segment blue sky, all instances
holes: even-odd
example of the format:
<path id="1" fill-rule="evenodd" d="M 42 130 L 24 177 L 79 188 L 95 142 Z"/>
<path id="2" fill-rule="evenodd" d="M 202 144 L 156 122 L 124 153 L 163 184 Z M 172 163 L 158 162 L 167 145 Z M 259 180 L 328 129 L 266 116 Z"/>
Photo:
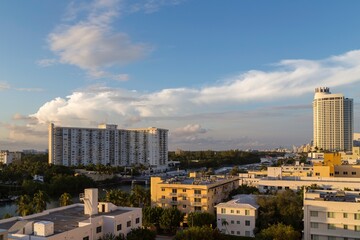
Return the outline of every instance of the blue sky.
<path id="1" fill-rule="evenodd" d="M 360 31 L 359 1 L 283 1 L 229 0 L 225 1 L 163 0 L 27 1 L 13 0 L 0 2 L 0 99 L 2 106 L 0 117 L 0 148 L 14 150 L 32 148 L 41 150 L 47 148 L 47 124 L 51 122 L 63 126 L 95 127 L 100 123 L 105 122 L 118 124 L 120 128 L 133 128 L 153 126 L 170 129 L 170 149 L 182 148 L 186 150 L 227 149 L 262 149 L 305 144 L 312 140 L 312 115 L 311 104 L 315 87 L 328 86 L 333 93 L 341 92 L 355 100 L 355 131 L 359 131 Z"/>

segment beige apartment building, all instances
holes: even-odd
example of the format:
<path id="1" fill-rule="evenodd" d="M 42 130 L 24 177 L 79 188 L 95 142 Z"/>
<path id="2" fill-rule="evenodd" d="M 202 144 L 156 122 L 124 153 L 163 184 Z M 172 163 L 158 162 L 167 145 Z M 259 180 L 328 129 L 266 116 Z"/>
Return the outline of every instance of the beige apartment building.
<path id="1" fill-rule="evenodd" d="M 310 190 L 304 193 L 304 234 L 303 239 L 310 240 L 360 240 L 360 199 L 359 192 L 341 191 L 330 191 Z"/>
<path id="2" fill-rule="evenodd" d="M 177 177 L 166 179 L 162 179 L 159 177 L 151 177 L 151 199 L 153 206 L 157 206 L 165 208 L 168 207 L 176 207 L 181 211 L 187 214 L 191 212 L 200 211 L 208 212 L 214 214 L 215 212 L 215 205 L 227 199 L 231 190 L 238 188 L 239 184 L 239 178 L 232 176 L 220 176 L 202 177 L 191 175 L 191 177 Z"/>
<path id="3" fill-rule="evenodd" d="M 259 206 L 256 202 L 256 195 L 248 195 L 243 194 L 235 196 L 233 200 L 216 205 L 217 219 L 217 226 L 223 233 L 231 235 L 240 236 L 254 237 L 254 233 L 255 225 L 258 213 Z"/>

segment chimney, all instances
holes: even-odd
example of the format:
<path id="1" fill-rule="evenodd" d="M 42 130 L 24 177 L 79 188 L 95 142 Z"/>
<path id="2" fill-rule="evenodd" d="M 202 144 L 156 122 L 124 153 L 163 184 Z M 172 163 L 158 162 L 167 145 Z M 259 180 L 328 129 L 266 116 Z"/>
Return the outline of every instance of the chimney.
<path id="1" fill-rule="evenodd" d="M 82 198 L 80 199 L 84 201 L 84 214 L 93 215 L 98 214 L 98 189 L 96 188 L 88 188 L 90 189 L 85 189 L 85 192 Z"/>

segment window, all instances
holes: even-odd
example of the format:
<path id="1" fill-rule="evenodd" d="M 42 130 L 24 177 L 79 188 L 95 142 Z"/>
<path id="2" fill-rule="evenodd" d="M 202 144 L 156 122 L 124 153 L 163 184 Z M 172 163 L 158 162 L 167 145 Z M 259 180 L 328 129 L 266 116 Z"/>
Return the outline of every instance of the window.
<path id="1" fill-rule="evenodd" d="M 177 197 L 172 197 L 172 201 L 175 202 L 177 202 Z"/>
<path id="2" fill-rule="evenodd" d="M 82 239 L 84 240 L 89 240 L 89 236 L 87 236 Z"/>
<path id="3" fill-rule="evenodd" d="M 225 214 L 226 213 L 226 209 L 225 208 L 221 208 L 221 213 Z"/>
<path id="4" fill-rule="evenodd" d="M 356 172 L 352 172 L 352 175 L 356 175 Z"/>
<path id="5" fill-rule="evenodd" d="M 194 194 L 201 194 L 201 190 L 194 190 Z"/>
<path id="6" fill-rule="evenodd" d="M 240 214 L 240 210 L 237 210 L 236 213 L 239 214 Z"/>
<path id="7" fill-rule="evenodd" d="M 234 210 L 231 210 L 231 213 L 234 213 Z"/>
<path id="8" fill-rule="evenodd" d="M 336 240 L 336 237 L 334 236 L 328 236 L 328 240 Z"/>
<path id="9" fill-rule="evenodd" d="M 231 220 L 231 224 L 234 224 L 234 220 Z"/>
<path id="10" fill-rule="evenodd" d="M 360 231 L 360 226 L 359 225 L 355 225 L 354 228 L 355 231 Z"/>
<path id="11" fill-rule="evenodd" d="M 183 207 L 182 205 L 183 209 L 186 209 L 187 205 L 183 205 Z"/>
<path id="12" fill-rule="evenodd" d="M 328 224 L 328 229 L 333 229 L 331 230 L 335 229 L 336 229 L 336 228 L 335 224 Z"/>
<path id="13" fill-rule="evenodd" d="M 310 216 L 313 217 L 318 217 L 318 211 L 310 211 Z"/>
<path id="14" fill-rule="evenodd" d="M 245 231 L 245 236 L 250 236 L 250 231 Z"/>
<path id="15" fill-rule="evenodd" d="M 339 171 L 335 171 L 335 175 L 339 175 Z"/>
<path id="16" fill-rule="evenodd" d="M 161 191 L 165 191 L 165 188 L 161 188 Z"/>
<path id="17" fill-rule="evenodd" d="M 318 172 L 315 173 L 316 176 L 320 176 L 320 173 Z"/>
<path id="18" fill-rule="evenodd" d="M 163 209 L 165 207 L 165 203 L 163 203 L 161 205 Z"/>
<path id="19" fill-rule="evenodd" d="M 195 206 L 194 209 L 196 211 L 201 211 L 202 210 L 201 207 L 197 206 Z"/>
<path id="20" fill-rule="evenodd" d="M 117 227 L 117 231 L 123 230 L 122 229 L 122 224 L 118 224 Z"/>
<path id="21" fill-rule="evenodd" d="M 182 192 L 186 192 L 186 189 L 183 189 Z"/>
<path id="22" fill-rule="evenodd" d="M 343 175 L 348 175 L 348 173 L 349 172 L 345 171 L 344 170 Z"/>
<path id="23" fill-rule="evenodd" d="M 348 213 L 343 213 L 343 218 L 348 218 Z"/>
<path id="24" fill-rule="evenodd" d="M 234 231 L 231 231 L 232 236 L 234 233 Z"/>
<path id="25" fill-rule="evenodd" d="M 278 189 L 281 190 L 282 188 L 282 186 L 278 186 Z"/>
<path id="26" fill-rule="evenodd" d="M 127 227 L 131 227 L 131 221 L 127 221 Z"/>
<path id="27" fill-rule="evenodd" d="M 311 222 L 311 228 L 318 228 L 318 223 L 316 222 Z"/>
<path id="28" fill-rule="evenodd" d="M 245 215 L 250 215 L 250 210 L 245 210 Z"/>
<path id="29" fill-rule="evenodd" d="M 177 189 L 172 189 L 172 193 L 177 193 Z"/>
<path id="30" fill-rule="evenodd" d="M 237 231 L 237 235 L 240 235 L 240 231 Z"/>
<path id="31" fill-rule="evenodd" d="M 327 217 L 330 218 L 334 218 L 335 217 L 335 213 L 333 212 L 327 212 Z"/>
<path id="32" fill-rule="evenodd" d="M 245 221 L 245 226 L 250 226 L 250 221 L 248 220 Z"/>
<path id="33" fill-rule="evenodd" d="M 237 221 L 237 224 L 240 224 L 240 221 Z"/>
<path id="34" fill-rule="evenodd" d="M 348 225 L 344 224 L 343 227 L 343 229 L 348 229 Z"/>
<path id="35" fill-rule="evenodd" d="M 137 225 L 140 221 L 140 218 L 136 218 L 136 223 Z"/>
<path id="36" fill-rule="evenodd" d="M 96 228 L 96 233 L 100 233 L 102 231 L 102 227 L 100 226 Z"/>
<path id="37" fill-rule="evenodd" d="M 360 213 L 355 213 L 354 216 L 355 221 L 356 220 L 360 220 Z"/>
<path id="38" fill-rule="evenodd" d="M 319 240 L 319 236 L 317 235 L 311 235 L 311 240 Z"/>
<path id="39" fill-rule="evenodd" d="M 184 196 L 183 195 L 182 200 L 186 200 L 187 198 L 188 197 Z"/>
<path id="40" fill-rule="evenodd" d="M 164 195 L 160 198 L 165 199 L 165 196 Z"/>
<path id="41" fill-rule="evenodd" d="M 201 202 L 201 198 L 194 198 L 194 202 L 200 203 Z"/>

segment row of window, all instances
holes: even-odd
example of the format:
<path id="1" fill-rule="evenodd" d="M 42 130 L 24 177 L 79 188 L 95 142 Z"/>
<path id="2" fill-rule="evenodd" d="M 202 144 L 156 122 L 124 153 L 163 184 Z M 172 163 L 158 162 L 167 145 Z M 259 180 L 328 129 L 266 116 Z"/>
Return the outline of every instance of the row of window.
<path id="1" fill-rule="evenodd" d="M 336 228 L 336 224 L 327 224 L 327 228 L 330 230 L 335 230 Z M 310 227 L 313 228 L 319 228 L 319 223 L 315 222 L 311 222 L 311 223 Z M 354 231 L 360 231 L 360 227 L 359 225 L 355 225 L 354 227 Z M 343 227 L 344 230 L 348 230 L 349 228 L 350 227 L 346 224 L 344 224 Z"/>
<path id="2" fill-rule="evenodd" d="M 201 190 L 199 190 L 195 189 L 194 192 L 194 194 L 201 194 Z M 177 193 L 178 191 L 178 189 L 172 189 L 172 193 Z M 187 192 L 187 189 L 182 189 L 182 192 Z M 161 188 L 161 191 L 165 191 L 165 188 Z"/>
<path id="3" fill-rule="evenodd" d="M 226 214 L 227 210 L 226 212 L 226 208 L 221 208 L 221 212 L 222 214 Z M 245 210 L 244 213 L 244 215 L 250 215 L 250 210 Z M 234 209 L 230 209 L 230 213 L 234 214 L 235 212 L 235 210 Z M 240 210 L 236 210 L 236 214 L 241 214 L 241 211 Z"/>
<path id="4" fill-rule="evenodd" d="M 245 220 L 245 226 L 250 226 L 250 220 Z M 223 222 L 227 222 L 226 219 L 222 218 L 221 220 L 222 224 Z M 235 224 L 235 220 L 232 220 L 231 219 L 230 224 Z M 238 224 L 239 226 L 240 222 L 239 219 L 238 221 L 237 219 L 236 224 Z M 218 220 L 220 220 L 219 218 Z"/>
<path id="5" fill-rule="evenodd" d="M 343 213 L 343 218 L 347 218 L 350 216 L 348 215 L 353 215 L 353 218 L 356 220 L 360 220 L 360 213 L 348 214 L 350 213 Z M 327 218 L 335 218 L 335 212 L 327 212 Z M 318 217 L 318 211 L 310 211 L 310 216 L 313 217 Z"/>

